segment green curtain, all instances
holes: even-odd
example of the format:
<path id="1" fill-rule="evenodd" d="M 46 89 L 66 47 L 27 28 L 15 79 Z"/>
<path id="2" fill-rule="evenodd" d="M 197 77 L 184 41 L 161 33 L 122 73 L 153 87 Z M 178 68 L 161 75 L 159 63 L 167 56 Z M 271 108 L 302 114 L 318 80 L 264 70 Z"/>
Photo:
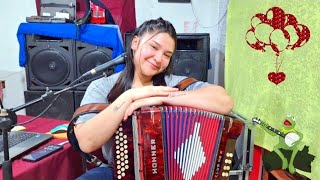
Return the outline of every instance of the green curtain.
<path id="1" fill-rule="evenodd" d="M 286 115 L 290 114 L 296 117 L 296 123 L 295 130 L 303 133 L 303 139 L 298 145 L 299 150 L 302 150 L 304 146 L 309 146 L 309 154 L 316 156 L 311 165 L 311 173 L 297 170 L 299 173 L 303 174 L 312 179 L 318 179 L 320 175 L 320 66 L 320 0 L 231 0 L 228 7 L 227 22 L 225 78 L 225 85 L 228 92 L 234 99 L 234 111 L 246 117 L 250 125 L 252 117 L 258 117 L 271 126 L 280 130 Z M 255 144 L 271 151 L 278 142 L 279 136 L 272 136 L 264 131 L 259 125 L 255 125 Z"/>

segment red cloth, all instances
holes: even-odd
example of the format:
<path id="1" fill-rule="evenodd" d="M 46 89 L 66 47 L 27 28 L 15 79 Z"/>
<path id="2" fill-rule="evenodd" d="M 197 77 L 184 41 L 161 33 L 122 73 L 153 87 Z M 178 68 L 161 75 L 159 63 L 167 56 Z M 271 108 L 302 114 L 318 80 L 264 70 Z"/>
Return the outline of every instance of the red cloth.
<path id="1" fill-rule="evenodd" d="M 136 27 L 135 7 L 135 0 L 101 0 L 109 9 L 116 23 L 120 28 L 123 39 L 124 39 L 124 34 L 125 32 L 129 32 L 135 29 Z"/>
<path id="2" fill-rule="evenodd" d="M 79 176 L 83 173 L 81 159 L 80 155 L 76 151 L 72 149 L 71 145 L 68 143 L 64 145 L 64 149 L 58 152 L 35 163 L 23 161 L 21 157 L 35 150 L 40 149 L 50 144 L 58 144 L 67 140 L 63 139 L 52 139 L 40 146 L 39 146 L 32 150 L 27 152 L 16 158 L 12 162 L 12 166 L 13 176 L 15 180 L 24 180 L 28 179 L 37 180 L 54 180 L 59 179 L 68 180 L 72 180 Z M 44 133 L 48 132 L 53 128 L 59 125 L 67 123 L 69 121 L 50 119 L 40 118 L 32 122 L 24 125 L 27 131 Z M 18 122 L 23 122 L 32 118 L 33 117 L 27 116 L 18 116 Z M 2 167 L 0 170 L 0 180 L 2 180 Z"/>
<path id="3" fill-rule="evenodd" d="M 262 167 L 262 154 L 263 148 L 260 147 L 255 145 L 254 147 L 253 158 L 254 158 L 253 161 L 253 167 L 252 171 L 251 171 L 249 176 L 249 180 L 255 180 L 262 179 L 260 178 L 262 174 L 261 169 L 262 171 L 261 165 Z"/>

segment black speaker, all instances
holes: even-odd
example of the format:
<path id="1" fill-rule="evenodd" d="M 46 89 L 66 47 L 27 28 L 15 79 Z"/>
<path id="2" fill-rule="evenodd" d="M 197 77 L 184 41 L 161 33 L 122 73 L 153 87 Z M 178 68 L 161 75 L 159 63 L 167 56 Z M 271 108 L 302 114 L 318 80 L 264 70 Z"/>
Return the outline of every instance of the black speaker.
<path id="1" fill-rule="evenodd" d="M 74 99 L 75 109 L 77 109 L 79 107 L 85 93 L 85 91 L 74 91 Z"/>
<path id="2" fill-rule="evenodd" d="M 177 51 L 173 54 L 172 59 L 174 62 L 174 69 L 173 74 L 179 75 L 196 78 L 198 80 L 207 81 L 208 71 L 210 60 L 210 33 L 181 33 L 177 35 Z M 132 33 L 125 33 L 125 47 L 127 48 L 130 44 Z"/>
<path id="3" fill-rule="evenodd" d="M 59 97 L 53 102 L 51 106 L 41 117 L 49 118 L 66 120 L 70 120 L 71 119 L 75 109 L 74 108 L 74 95 L 73 91 L 66 91 L 62 93 L 61 93 Z M 47 108 L 55 97 L 54 95 L 53 97 L 47 98 L 43 101 L 34 104 L 26 108 L 26 115 L 35 116 L 37 116 Z M 29 90 L 24 92 L 25 99 L 25 103 L 38 98 L 45 94 L 45 91 L 31 91 Z"/>
<path id="4" fill-rule="evenodd" d="M 77 68 L 77 73 L 76 77 L 78 78 L 79 77 L 86 72 L 94 68 L 111 60 L 112 60 L 112 52 L 113 52 L 112 48 L 108 48 L 99 46 L 95 46 L 90 44 L 78 41 L 76 41 L 76 59 L 77 63 L 76 70 Z M 106 74 L 109 75 L 114 73 L 113 68 L 109 68 L 111 69 L 106 70 Z M 80 90 L 84 90 L 87 88 L 88 84 L 84 85 L 76 88 Z M 80 83 L 81 81 L 89 79 L 89 78 L 81 80 L 80 79 Z M 92 78 L 94 77 L 98 75 L 96 75 L 91 77 L 90 78 Z"/>
<path id="5" fill-rule="evenodd" d="M 177 43 L 177 49 L 172 58 L 175 62 L 174 63 L 174 70 L 173 74 L 186 76 L 195 78 L 202 81 L 207 81 L 208 70 L 210 59 L 210 35 L 207 33 L 186 33 L 184 34 L 178 34 Z"/>
<path id="6" fill-rule="evenodd" d="M 74 62 L 74 41 L 69 39 L 56 38 L 38 35 L 26 35 L 27 59 L 26 68 L 27 82 L 27 86 L 28 90 L 44 90 L 48 87 L 53 90 L 58 90 L 62 89 L 71 83 L 74 79 L 75 75 L 74 71 L 75 67 Z"/>

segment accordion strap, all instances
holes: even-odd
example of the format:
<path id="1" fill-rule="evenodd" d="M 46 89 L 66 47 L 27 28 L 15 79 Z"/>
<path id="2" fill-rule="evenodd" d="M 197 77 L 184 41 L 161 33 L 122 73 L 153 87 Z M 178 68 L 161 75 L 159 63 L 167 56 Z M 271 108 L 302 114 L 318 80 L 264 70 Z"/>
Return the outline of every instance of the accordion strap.
<path id="1" fill-rule="evenodd" d="M 196 82 L 198 81 L 194 78 L 187 78 L 183 80 L 174 87 L 176 87 L 181 91 L 185 90 L 187 87 Z"/>
<path id="2" fill-rule="evenodd" d="M 76 109 L 68 126 L 67 135 L 69 141 L 71 145 L 88 163 L 92 164 L 97 167 L 101 165 L 103 162 L 95 156 L 89 153 L 87 153 L 83 152 L 80 148 L 74 132 L 74 127 L 79 116 L 91 113 L 98 113 L 108 107 L 108 104 L 102 103 L 91 103 L 93 104 L 88 104 L 81 106 L 80 107 Z M 197 82 L 197 80 L 193 78 L 187 78 L 183 80 L 178 84 L 175 87 L 179 88 L 179 90 L 184 90 L 190 85 L 196 82 Z"/>
<path id="3" fill-rule="evenodd" d="M 103 162 L 95 156 L 91 154 L 83 152 L 80 148 L 74 132 L 74 127 L 79 116 L 84 115 L 90 113 L 98 113 L 100 112 L 108 106 L 108 104 L 96 103 L 94 104 L 89 104 L 81 106 L 78 108 L 76 110 L 68 126 L 67 132 L 67 136 L 70 143 L 74 150 L 76 150 L 88 163 L 92 164 L 96 167 L 100 166 Z"/>

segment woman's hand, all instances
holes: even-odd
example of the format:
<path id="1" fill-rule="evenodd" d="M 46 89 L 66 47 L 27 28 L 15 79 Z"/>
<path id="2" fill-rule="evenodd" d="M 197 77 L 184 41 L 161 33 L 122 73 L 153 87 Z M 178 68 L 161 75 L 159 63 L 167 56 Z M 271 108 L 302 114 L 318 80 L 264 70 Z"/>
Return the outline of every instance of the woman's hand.
<path id="1" fill-rule="evenodd" d="M 137 101 L 137 100 L 150 97 L 161 96 L 168 96 L 170 93 L 175 92 L 179 90 L 178 88 L 169 87 L 165 86 L 143 86 L 145 87 L 135 88 L 131 89 L 125 92 L 128 97 L 130 98 L 131 102 Z"/>
<path id="2" fill-rule="evenodd" d="M 132 115 L 134 111 L 140 108 L 145 106 L 162 105 L 165 100 L 165 98 L 169 98 L 166 96 L 159 96 L 155 97 L 152 97 L 140 99 L 130 104 L 126 111 L 124 115 L 124 119 L 122 120 L 126 121 L 128 118 L 128 117 Z"/>
<path id="3" fill-rule="evenodd" d="M 145 87 L 131 89 L 125 92 L 127 97 L 128 96 L 130 97 L 131 103 L 127 109 L 124 115 L 124 120 L 127 120 L 128 116 L 131 116 L 133 112 L 143 106 L 160 105 L 162 104 L 164 99 L 162 98 L 168 97 L 171 93 L 179 91 L 179 90 L 180 89 L 171 87 L 163 86 L 143 86 Z"/>

